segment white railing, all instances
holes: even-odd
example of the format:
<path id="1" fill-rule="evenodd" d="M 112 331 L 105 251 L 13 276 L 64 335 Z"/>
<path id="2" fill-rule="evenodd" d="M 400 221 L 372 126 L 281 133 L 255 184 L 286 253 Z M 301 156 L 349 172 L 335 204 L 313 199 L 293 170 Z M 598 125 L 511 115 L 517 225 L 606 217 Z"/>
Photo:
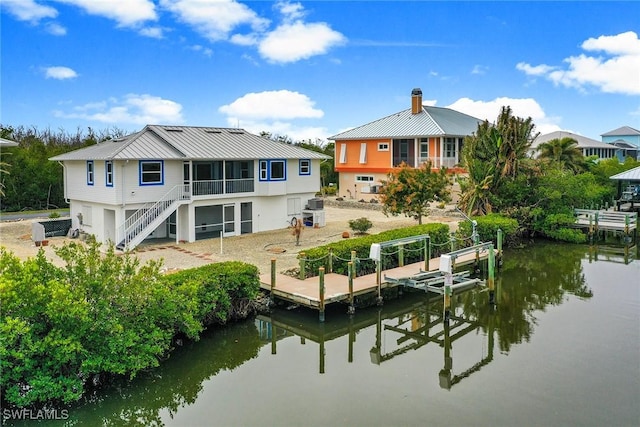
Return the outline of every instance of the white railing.
<path id="1" fill-rule="evenodd" d="M 213 195 L 239 193 L 250 192 L 256 191 L 255 190 L 254 178 L 250 178 L 246 179 L 236 179 L 214 180 L 201 180 L 193 181 L 193 196 Z"/>
<path id="2" fill-rule="evenodd" d="M 187 184 L 181 184 L 174 187 L 159 200 L 151 205 L 147 204 L 142 208 L 138 210 L 124 221 L 124 222 L 118 229 L 117 235 L 121 243 L 118 246 L 125 250 L 129 248 L 131 242 L 138 238 L 162 213 L 166 212 L 168 208 L 178 201 L 187 200 L 191 199 L 190 186 Z"/>

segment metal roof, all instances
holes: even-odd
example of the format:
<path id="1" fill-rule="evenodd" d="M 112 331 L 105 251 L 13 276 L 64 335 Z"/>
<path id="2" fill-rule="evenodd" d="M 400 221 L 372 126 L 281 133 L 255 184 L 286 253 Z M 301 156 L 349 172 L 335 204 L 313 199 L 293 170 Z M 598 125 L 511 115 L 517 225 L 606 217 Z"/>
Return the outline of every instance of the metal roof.
<path id="1" fill-rule="evenodd" d="M 470 135 L 476 131 L 481 120 L 451 109 L 431 106 L 424 106 L 419 114 L 413 114 L 410 108 L 355 128 L 327 138 L 333 140 L 376 138 L 407 138 L 450 135 L 451 136 L 463 136 Z"/>
<path id="2" fill-rule="evenodd" d="M 605 133 L 600 136 L 627 136 L 640 135 L 640 131 L 629 126 L 624 126 Z"/>
<path id="3" fill-rule="evenodd" d="M 11 140 L 3 139 L 5 138 L 0 138 L 0 146 L 3 147 L 14 147 L 19 145 L 19 143 Z"/>
<path id="4" fill-rule="evenodd" d="M 74 160 L 178 159 L 185 160 L 212 159 L 258 159 L 262 158 L 311 159 L 329 159 L 329 156 L 299 147 L 272 140 L 249 133 L 242 129 L 230 128 L 148 125 L 142 130 L 126 137 L 104 142 L 88 147 L 50 158 L 57 161 Z"/>
<path id="5" fill-rule="evenodd" d="M 550 133 L 538 136 L 533 142 L 531 148 L 536 149 L 541 144 L 549 141 L 554 139 L 571 138 L 577 141 L 578 148 L 617 148 L 610 144 L 606 143 L 586 137 L 569 132 L 565 131 L 555 131 Z"/>
<path id="6" fill-rule="evenodd" d="M 636 181 L 640 181 L 640 167 L 636 167 L 636 168 L 611 176 L 610 179 L 615 180 Z"/>

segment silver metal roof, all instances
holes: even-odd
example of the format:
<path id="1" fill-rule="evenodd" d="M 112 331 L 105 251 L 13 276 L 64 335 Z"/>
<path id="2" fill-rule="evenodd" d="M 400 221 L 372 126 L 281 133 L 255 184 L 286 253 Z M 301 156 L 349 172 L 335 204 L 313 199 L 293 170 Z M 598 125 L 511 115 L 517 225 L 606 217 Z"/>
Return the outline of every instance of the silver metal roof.
<path id="1" fill-rule="evenodd" d="M 3 139 L 5 138 L 0 138 L 0 147 L 14 147 L 19 145 L 19 143 L 11 140 Z"/>
<path id="2" fill-rule="evenodd" d="M 635 129 L 629 126 L 624 126 L 605 133 L 600 136 L 625 136 L 640 135 L 640 130 Z"/>
<path id="3" fill-rule="evenodd" d="M 531 148 L 536 149 L 541 144 L 549 141 L 554 139 L 571 138 L 577 141 L 578 145 L 577 144 L 578 148 L 617 148 L 610 144 L 579 135 L 570 132 L 564 131 L 555 131 L 550 133 L 538 136 L 533 142 Z"/>
<path id="4" fill-rule="evenodd" d="M 308 159 L 329 159 L 329 156 L 299 147 L 275 141 L 249 133 L 242 129 L 205 127 L 148 125 L 141 131 L 123 138 L 104 142 L 50 158 L 54 161 L 77 160 L 115 160 L 138 159 L 176 159 L 187 160 L 210 159 L 259 159 L 263 158 Z"/>
<path id="5" fill-rule="evenodd" d="M 640 167 L 636 167 L 636 168 L 611 176 L 610 179 L 615 180 L 636 181 L 640 181 Z"/>
<path id="6" fill-rule="evenodd" d="M 481 120 L 451 109 L 431 106 L 423 106 L 422 112 L 413 115 L 410 108 L 355 128 L 327 138 L 333 140 L 376 138 L 406 138 L 436 136 L 467 136 L 475 132 Z"/>

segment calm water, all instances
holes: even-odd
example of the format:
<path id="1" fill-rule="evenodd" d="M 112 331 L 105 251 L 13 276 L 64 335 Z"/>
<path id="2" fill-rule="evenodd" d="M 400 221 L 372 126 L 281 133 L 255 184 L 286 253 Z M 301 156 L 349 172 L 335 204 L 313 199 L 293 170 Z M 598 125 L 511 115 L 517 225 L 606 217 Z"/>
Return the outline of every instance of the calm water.
<path id="1" fill-rule="evenodd" d="M 489 307 L 487 293 L 475 289 L 454 298 L 455 308 L 449 328 L 443 326 L 441 297 L 415 293 L 387 303 L 381 308 L 361 309 L 350 319 L 343 307 L 327 312 L 325 324 L 318 324 L 316 311 L 284 310 L 209 333 L 200 342 L 188 344 L 172 355 L 159 369 L 127 385 L 104 392 L 78 408 L 71 408 L 67 425 L 267 426 L 403 426 L 424 425 L 447 426 L 640 426 L 640 262 L 635 247 L 629 255 L 590 251 L 587 246 L 545 245 L 508 252 L 498 278 L 497 307 Z"/>

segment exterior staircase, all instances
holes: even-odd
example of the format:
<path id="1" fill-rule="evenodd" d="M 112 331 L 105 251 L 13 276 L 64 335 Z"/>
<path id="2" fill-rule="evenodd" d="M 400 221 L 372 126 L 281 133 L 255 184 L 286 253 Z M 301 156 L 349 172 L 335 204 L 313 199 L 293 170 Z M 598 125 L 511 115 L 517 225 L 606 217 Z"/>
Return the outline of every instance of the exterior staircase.
<path id="1" fill-rule="evenodd" d="M 123 251 L 132 250 L 146 238 L 175 211 L 181 205 L 190 201 L 191 197 L 190 186 L 187 184 L 182 184 L 174 187 L 158 201 L 152 204 L 148 204 L 142 207 L 129 217 L 125 221 L 118 229 L 116 236 L 120 240 L 115 249 Z"/>

